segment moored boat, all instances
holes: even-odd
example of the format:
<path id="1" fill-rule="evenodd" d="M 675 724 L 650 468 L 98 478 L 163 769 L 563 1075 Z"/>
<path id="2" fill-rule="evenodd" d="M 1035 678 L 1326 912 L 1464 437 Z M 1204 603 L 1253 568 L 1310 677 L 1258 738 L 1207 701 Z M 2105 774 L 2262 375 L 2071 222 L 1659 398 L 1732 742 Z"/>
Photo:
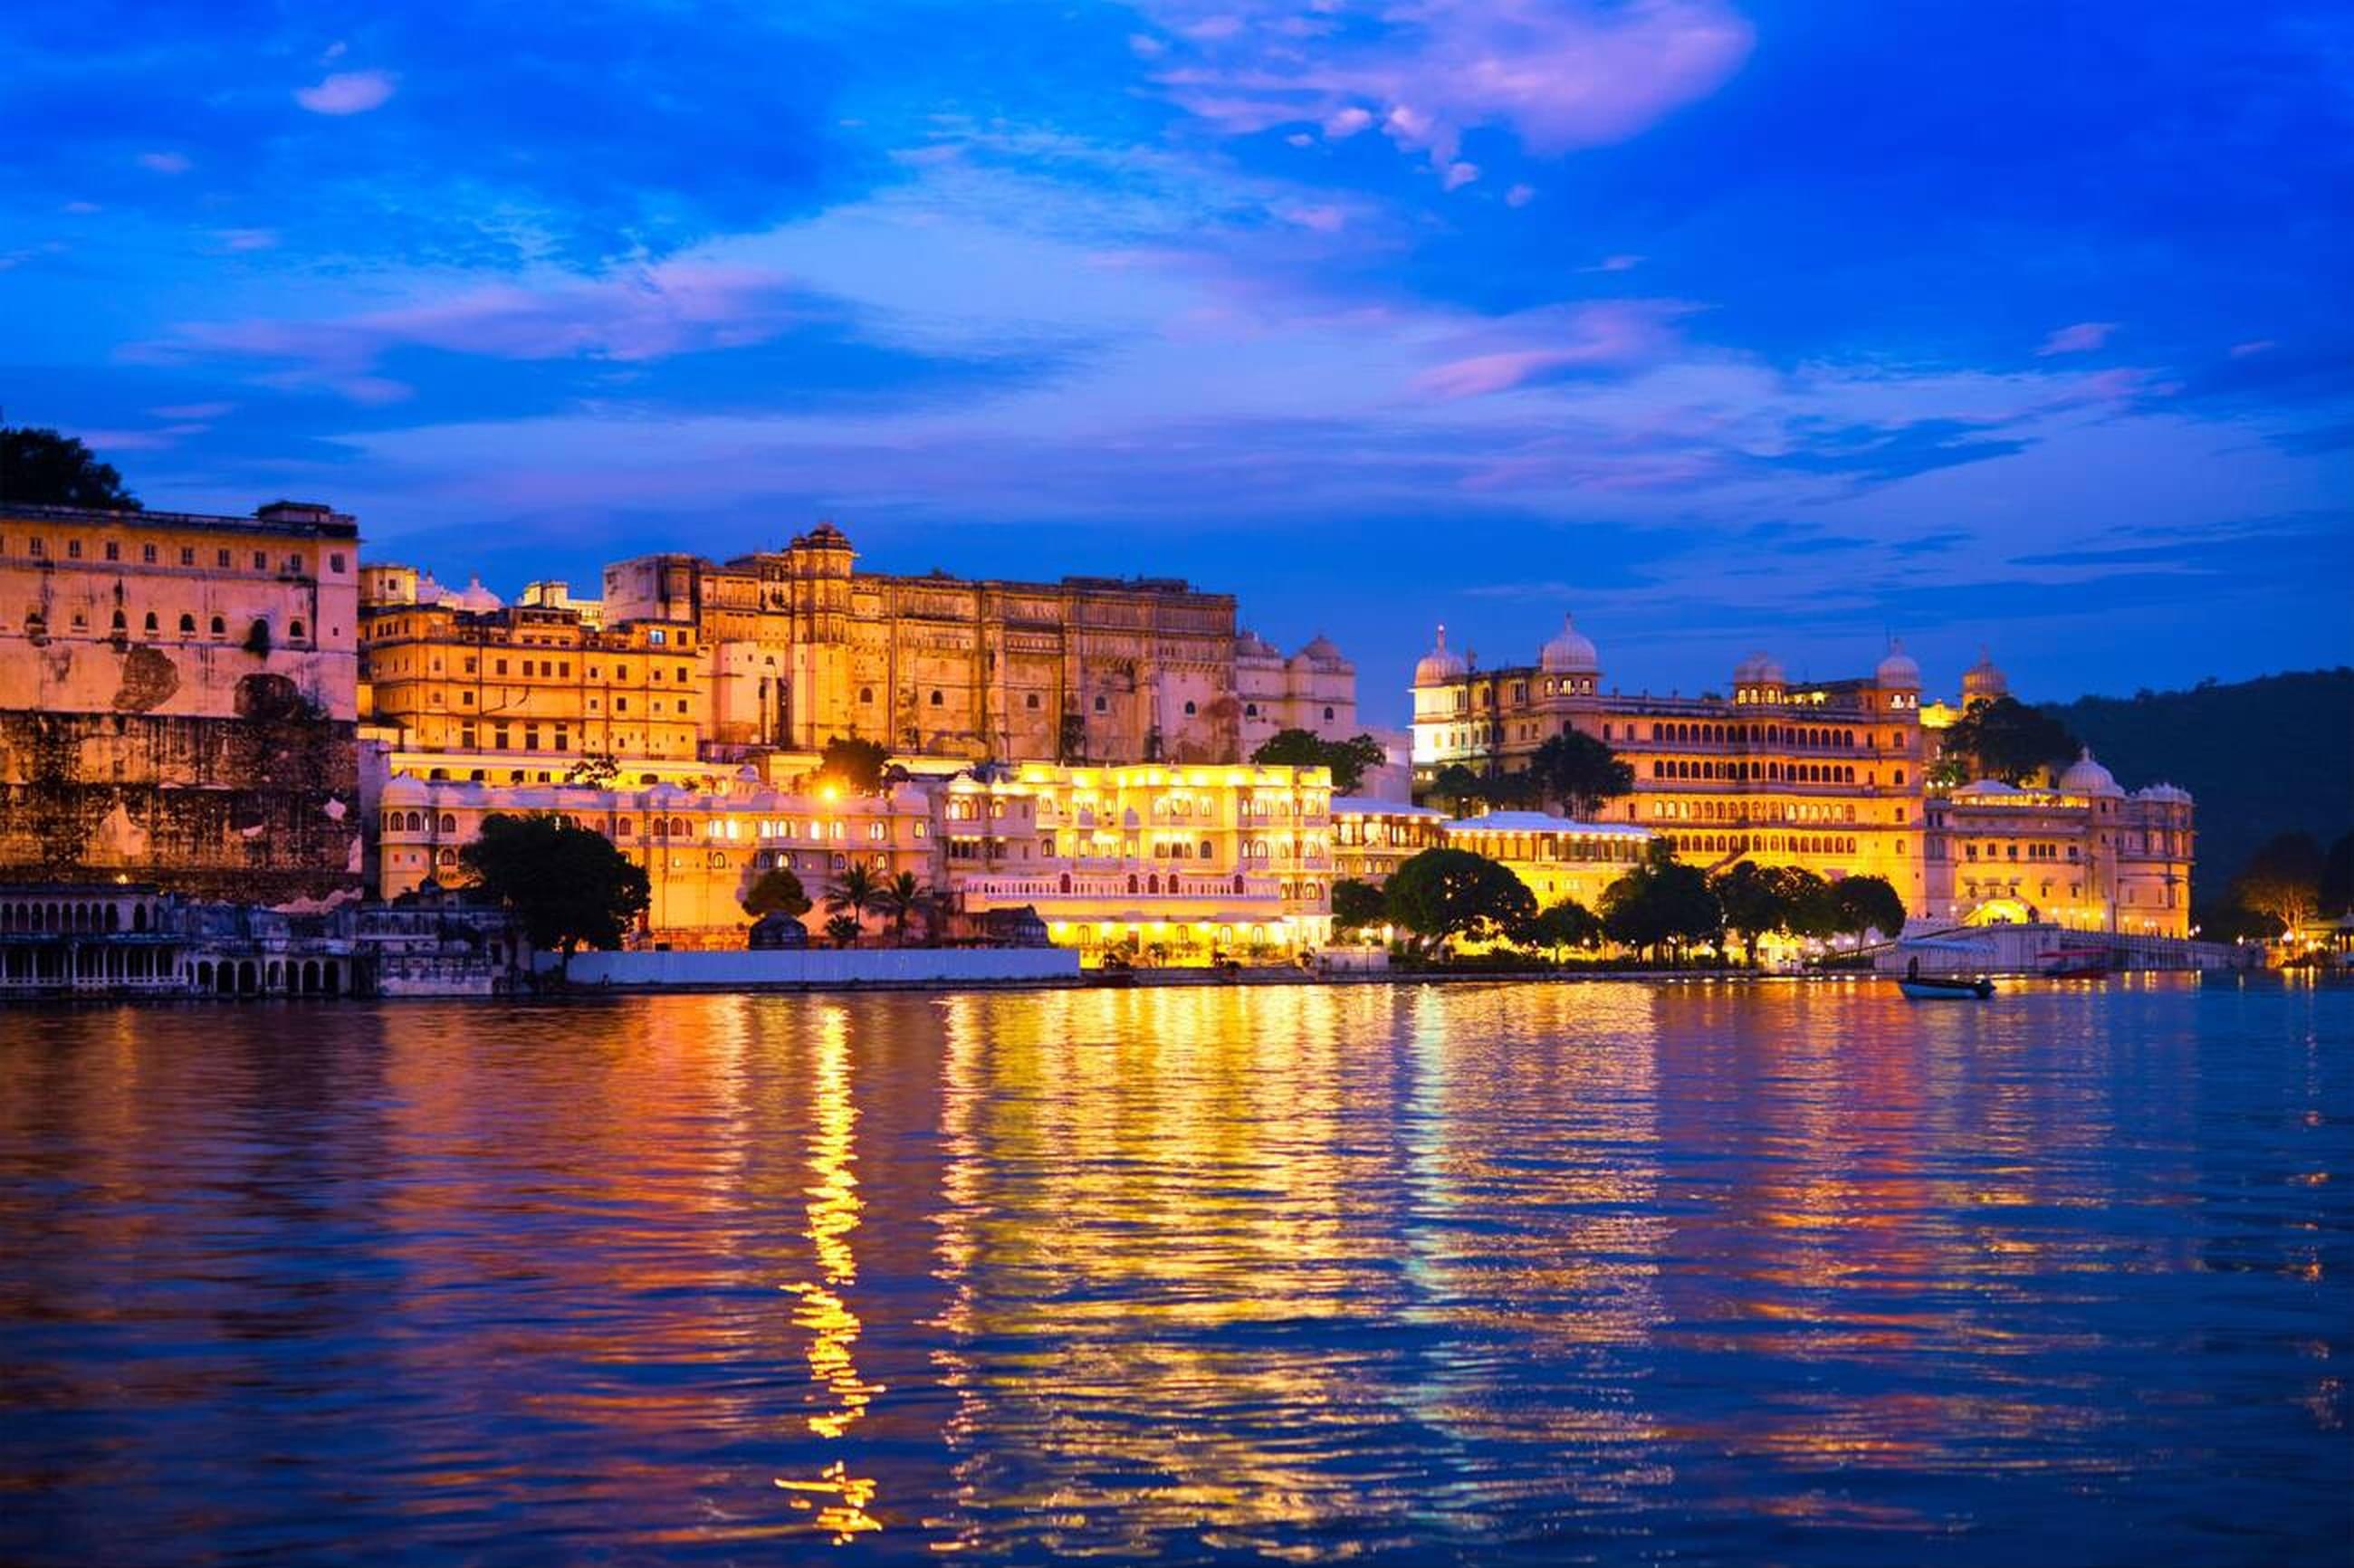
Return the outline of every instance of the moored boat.
<path id="1" fill-rule="evenodd" d="M 1993 980 L 1985 978 L 1907 977 L 1897 981 L 1903 995 L 1912 1000 L 1981 1000 L 1992 997 L 1996 993 Z"/>

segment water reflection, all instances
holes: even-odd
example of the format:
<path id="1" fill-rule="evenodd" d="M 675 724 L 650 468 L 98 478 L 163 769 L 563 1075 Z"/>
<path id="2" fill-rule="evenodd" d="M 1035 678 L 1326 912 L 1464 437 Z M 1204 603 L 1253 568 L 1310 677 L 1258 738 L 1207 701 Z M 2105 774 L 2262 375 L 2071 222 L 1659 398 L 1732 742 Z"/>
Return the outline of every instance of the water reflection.
<path id="1" fill-rule="evenodd" d="M 130 1563 L 443 1554 L 482 1563 L 770 1555 L 1465 1560 L 2118 1561 L 2160 1541 L 2202 1561 L 2275 1562 L 2343 1539 L 2353 1106 L 2346 991 L 2147 982 L 2020 993 L 1997 1009 L 1914 1009 L 1862 986 L 1204 989 L 928 997 L 649 999 L 574 1007 L 16 1012 L 0 1019 L 1 1561 Z"/>

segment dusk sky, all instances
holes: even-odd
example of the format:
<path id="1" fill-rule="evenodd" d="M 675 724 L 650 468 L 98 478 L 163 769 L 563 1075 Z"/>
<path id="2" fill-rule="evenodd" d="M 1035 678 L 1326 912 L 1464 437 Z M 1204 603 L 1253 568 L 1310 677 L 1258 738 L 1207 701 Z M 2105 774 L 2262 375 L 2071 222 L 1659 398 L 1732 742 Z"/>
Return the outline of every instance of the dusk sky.
<path id="1" fill-rule="evenodd" d="M 1523 4 L 769 6 L 114 5 L 35 1 L 0 13 L 0 408 L 90 441 L 151 506 L 242 512 L 283 493 L 355 512 L 373 552 L 509 592 L 535 576 L 592 588 L 606 559 L 663 547 L 728 556 L 834 519 L 875 570 L 1179 575 L 1240 597 L 1244 622 L 1289 649 L 1324 629 L 1357 661 L 1368 718 L 1402 720 L 1407 672 L 1439 620 L 1486 664 L 1524 660 L 1572 609 L 1617 685 L 1700 691 L 1760 645 L 1801 676 L 1864 673 L 1895 630 L 1945 693 L 1983 641 L 2032 696 L 2169 685 L 2347 660 L 2354 442 L 2354 21 L 2334 5 Z"/>

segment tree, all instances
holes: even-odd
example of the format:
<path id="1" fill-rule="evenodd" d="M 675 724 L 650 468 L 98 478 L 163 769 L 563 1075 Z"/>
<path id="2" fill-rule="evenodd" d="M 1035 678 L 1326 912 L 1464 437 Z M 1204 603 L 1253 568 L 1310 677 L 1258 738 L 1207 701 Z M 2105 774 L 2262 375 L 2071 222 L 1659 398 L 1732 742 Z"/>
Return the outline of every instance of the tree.
<path id="1" fill-rule="evenodd" d="M 1680 952 L 1685 946 L 1716 940 L 1723 930 L 1723 913 L 1702 871 L 1676 861 L 1671 845 L 1654 840 L 1646 863 L 1618 878 L 1605 893 L 1600 912 L 1606 933 L 1614 941 L 1649 954 L 1664 944 Z"/>
<path id="2" fill-rule="evenodd" d="M 884 892 L 882 881 L 871 868 L 863 863 L 854 863 L 845 869 L 828 890 L 825 896 L 826 906 L 839 916 L 846 916 L 855 923 L 863 920 L 865 914 L 881 906 Z M 827 930 L 833 929 L 831 920 Z"/>
<path id="3" fill-rule="evenodd" d="M 845 948 L 856 940 L 861 931 L 861 926 L 857 917 L 847 913 L 832 916 L 825 923 L 824 929 L 828 938 L 833 941 L 837 948 Z"/>
<path id="4" fill-rule="evenodd" d="M 2336 916 L 2354 912 L 2354 832 L 2339 835 L 2332 843 L 2325 858 L 2317 887 L 2318 913 L 2326 916 Z"/>
<path id="5" fill-rule="evenodd" d="M 763 873 L 753 884 L 741 901 L 742 908 L 756 920 L 770 914 L 779 914 L 795 919 L 804 915 L 813 906 L 798 876 L 790 868 L 779 867 Z"/>
<path id="6" fill-rule="evenodd" d="M 630 923 L 646 909 L 651 897 L 648 874 L 598 832 L 561 822 L 552 816 L 493 813 L 484 818 L 479 837 L 461 851 L 461 861 L 486 890 L 515 912 L 529 940 L 537 948 L 559 952 L 561 972 L 568 978 L 568 961 L 576 947 L 618 948 Z"/>
<path id="7" fill-rule="evenodd" d="M 875 906 L 892 917 L 896 940 L 905 945 L 909 919 L 914 914 L 928 910 L 933 902 L 933 895 L 914 873 L 904 871 L 879 885 L 875 894 Z"/>
<path id="8" fill-rule="evenodd" d="M 1535 749 L 1528 772 L 1543 797 L 1561 801 L 1569 815 L 1583 819 L 1596 818 L 1606 800 L 1628 793 L 1634 787 L 1634 770 L 1605 743 L 1583 732 L 1572 729 L 1547 738 Z"/>
<path id="9" fill-rule="evenodd" d="M 2075 757 L 2081 743 L 2060 720 L 2007 695 L 1971 705 L 1964 715 L 1944 732 L 1942 770 L 1932 774 L 1935 783 L 1958 783 L 1967 781 L 1952 776 L 1956 770 L 2019 785 L 2041 771 Z M 1956 762 L 1967 765 L 1956 770 Z"/>
<path id="10" fill-rule="evenodd" d="M 853 795 L 871 796 L 881 791 L 884 769 L 888 758 L 888 749 L 877 742 L 853 737 L 838 736 L 828 740 L 822 748 L 819 776 Z"/>
<path id="11" fill-rule="evenodd" d="M 1331 911 L 1335 931 L 1361 930 L 1380 923 L 1384 919 L 1386 902 L 1384 892 L 1371 883 L 1353 878 L 1341 878 L 1334 883 L 1331 892 Z"/>
<path id="12" fill-rule="evenodd" d="M 80 440 L 64 436 L 53 429 L 0 427 L 0 503 L 58 505 L 105 510 L 137 512 L 141 503 L 124 488 L 117 469 L 98 460 Z"/>
<path id="13" fill-rule="evenodd" d="M 1387 755 L 1380 742 L 1368 734 L 1360 734 L 1345 741 L 1327 741 L 1306 728 L 1283 729 L 1253 751 L 1250 760 L 1256 764 L 1299 767 L 1326 767 L 1331 772 L 1335 791 L 1344 795 L 1354 793 L 1361 785 L 1366 770 L 1382 766 Z"/>
<path id="14" fill-rule="evenodd" d="M 1592 948 L 1597 945 L 1604 935 L 1601 919 L 1573 899 L 1564 899 L 1543 909 L 1531 923 L 1526 933 L 1530 944 L 1551 950 L 1557 961 L 1563 948 Z"/>
<path id="15" fill-rule="evenodd" d="M 1468 815 L 1473 805 L 1486 799 L 1485 787 L 1487 781 L 1463 764 L 1450 763 L 1437 770 L 1432 780 L 1429 794 L 1447 803 L 1458 816 Z"/>
<path id="16" fill-rule="evenodd" d="M 1470 852 L 1447 847 L 1422 851 L 1400 864 L 1384 887 L 1385 912 L 1392 923 L 1416 934 L 1432 947 L 1457 937 L 1490 941 L 1523 931 L 1536 913 L 1533 895 L 1523 883 L 1501 863 Z"/>
<path id="17" fill-rule="evenodd" d="M 2307 832 L 2290 832 L 2277 835 L 2258 849 L 2234 883 L 2234 900 L 2248 910 L 2279 923 L 2284 936 L 2293 936 L 2297 927 L 2318 912 L 2325 861 L 2317 841 Z"/>
<path id="18" fill-rule="evenodd" d="M 566 784 L 598 789 L 611 789 L 620 780 L 620 769 L 618 758 L 610 753 L 590 753 L 585 755 L 567 768 L 565 778 Z"/>
<path id="19" fill-rule="evenodd" d="M 1787 927 L 1788 905 L 1775 869 L 1744 859 L 1712 878 L 1709 885 L 1718 898 L 1725 928 L 1742 940 L 1745 961 L 1755 967 L 1758 938 Z"/>
<path id="20" fill-rule="evenodd" d="M 1893 939 L 1901 935 L 1907 914 L 1903 904 L 1893 885 L 1883 877 L 1873 875 L 1850 875 L 1832 885 L 1831 889 L 1838 931 L 1861 938 L 1867 931 L 1877 930 L 1883 938 Z"/>

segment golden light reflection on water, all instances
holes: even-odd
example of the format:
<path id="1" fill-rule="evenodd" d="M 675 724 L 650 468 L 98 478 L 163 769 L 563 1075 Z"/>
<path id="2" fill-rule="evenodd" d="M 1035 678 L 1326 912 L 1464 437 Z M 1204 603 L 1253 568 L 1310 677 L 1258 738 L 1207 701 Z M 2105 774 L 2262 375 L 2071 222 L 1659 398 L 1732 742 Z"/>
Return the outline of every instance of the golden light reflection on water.
<path id="1" fill-rule="evenodd" d="M 842 1293 L 856 1283 L 857 1266 L 852 1242 L 863 1209 L 855 1170 L 855 1129 L 859 1116 L 853 1080 L 847 1012 L 830 1004 L 819 1014 L 811 1070 L 810 1183 L 806 1189 L 807 1231 L 817 1267 L 816 1279 L 787 1282 L 781 1288 L 798 1298 L 791 1323 L 810 1335 L 805 1353 L 812 1382 L 830 1402 L 830 1407 L 806 1417 L 810 1431 L 823 1438 L 842 1440 L 885 1388 L 860 1376 L 853 1355 L 862 1325 Z M 874 1478 L 849 1475 L 844 1460 L 836 1459 L 811 1478 L 778 1478 L 774 1485 L 789 1493 L 794 1508 L 814 1511 L 816 1527 L 840 1544 L 883 1527 L 870 1510 L 877 1487 Z"/>
<path id="2" fill-rule="evenodd" d="M 9 1455 L 134 1517 L 154 1498 L 228 1535 L 220 1554 L 333 1557 L 353 1530 L 395 1531 L 462 1558 L 561 1499 L 550 1558 L 810 1556 L 1459 1557 L 1497 1540 L 1700 1558 L 1725 1554 L 1728 1528 L 1983 1538 L 2196 1493 L 2202 1451 L 2264 1456 L 2264 1489 L 2314 1476 L 2349 1424 L 2343 1297 L 2349 1224 L 2345 1063 L 2319 1044 L 2200 1044 L 2182 1009 L 2257 1007 L 2232 998 L 2032 990 L 1989 1009 L 1917 1010 L 1860 987 L 1707 985 L 1137 990 L 925 997 L 669 997 L 569 1007 L 313 1012 L 298 1049 L 282 1012 L 70 1015 L 51 1048 L 0 1050 L 0 1192 L 13 1266 L 0 1274 L 0 1353 L 47 1408 L 104 1410 L 110 1438 Z M 323 1462 L 313 1514 L 282 1491 L 315 1448 Z"/>

